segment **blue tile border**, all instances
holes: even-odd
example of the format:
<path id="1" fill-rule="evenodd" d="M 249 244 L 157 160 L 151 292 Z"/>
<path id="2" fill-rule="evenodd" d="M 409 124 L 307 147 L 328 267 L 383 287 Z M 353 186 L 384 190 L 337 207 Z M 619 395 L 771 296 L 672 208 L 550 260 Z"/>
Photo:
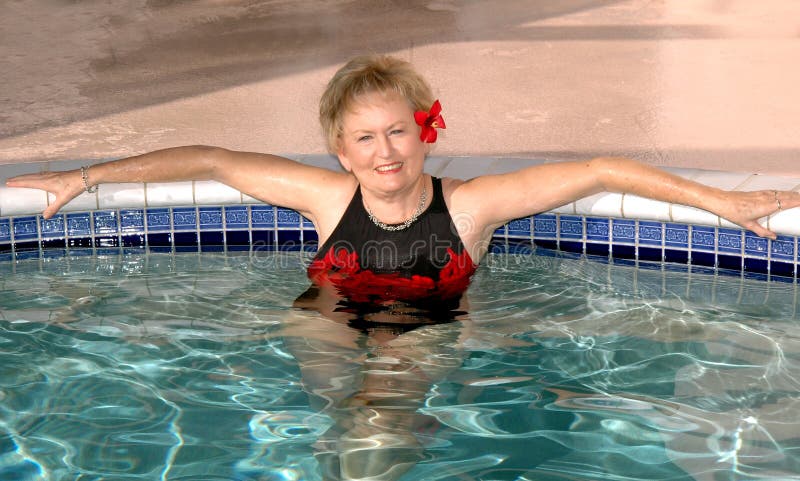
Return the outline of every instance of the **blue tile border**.
<path id="1" fill-rule="evenodd" d="M 105 210 L 59 214 L 45 221 L 40 215 L 0 218 L 0 261 L 31 258 L 56 257 L 63 255 L 108 254 L 151 250 L 161 252 L 205 252 L 279 250 L 315 252 L 318 239 L 312 223 L 295 211 L 262 204 L 241 205 Z M 492 239 L 504 247 L 493 250 L 519 253 L 550 249 L 601 259 L 614 259 L 616 263 L 664 262 L 668 265 L 736 272 L 750 277 L 781 276 L 794 281 L 798 275 L 798 237 L 781 236 L 774 241 L 737 229 L 625 219 L 546 213 L 514 220 L 496 230 Z"/>

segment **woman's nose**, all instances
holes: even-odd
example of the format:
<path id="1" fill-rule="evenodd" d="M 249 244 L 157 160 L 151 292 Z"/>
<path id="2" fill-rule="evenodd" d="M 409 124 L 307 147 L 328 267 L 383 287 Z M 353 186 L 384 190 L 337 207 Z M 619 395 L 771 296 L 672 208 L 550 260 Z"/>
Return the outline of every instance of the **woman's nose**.
<path id="1" fill-rule="evenodd" d="M 378 155 L 383 158 L 387 158 L 390 157 L 394 149 L 390 139 L 387 135 L 381 135 L 377 137 L 378 139 Z"/>

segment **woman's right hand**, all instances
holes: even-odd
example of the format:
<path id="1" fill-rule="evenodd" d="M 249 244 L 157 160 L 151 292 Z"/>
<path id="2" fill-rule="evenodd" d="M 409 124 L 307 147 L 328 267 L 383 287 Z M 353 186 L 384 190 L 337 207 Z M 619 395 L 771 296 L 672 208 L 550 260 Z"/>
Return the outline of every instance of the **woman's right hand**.
<path id="1" fill-rule="evenodd" d="M 34 174 L 27 174 L 9 178 L 6 182 L 7 187 L 16 187 L 40 189 L 55 195 L 55 199 L 43 212 L 43 218 L 48 219 L 51 217 L 70 201 L 85 191 L 85 188 L 80 169 L 60 172 L 46 172 Z"/>

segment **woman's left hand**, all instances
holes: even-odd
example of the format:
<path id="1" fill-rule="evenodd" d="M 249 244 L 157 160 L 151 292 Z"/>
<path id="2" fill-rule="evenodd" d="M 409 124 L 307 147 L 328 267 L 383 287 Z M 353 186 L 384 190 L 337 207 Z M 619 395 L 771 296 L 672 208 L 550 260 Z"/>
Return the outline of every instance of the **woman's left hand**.
<path id="1" fill-rule="evenodd" d="M 720 201 L 720 208 L 714 211 L 723 218 L 755 233 L 760 236 L 773 239 L 777 237 L 775 233 L 758 222 L 758 220 L 774 214 L 778 212 L 800 206 L 800 193 L 792 191 L 764 190 L 748 192 L 723 191 Z"/>

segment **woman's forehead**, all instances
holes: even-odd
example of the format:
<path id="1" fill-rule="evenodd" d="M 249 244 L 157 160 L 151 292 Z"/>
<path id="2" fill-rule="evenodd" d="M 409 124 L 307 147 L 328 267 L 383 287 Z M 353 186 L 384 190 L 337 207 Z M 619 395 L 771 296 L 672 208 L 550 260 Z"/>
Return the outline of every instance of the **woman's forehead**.
<path id="1" fill-rule="evenodd" d="M 394 92 L 369 92 L 356 97 L 344 113 L 343 119 L 346 124 L 379 116 L 383 118 L 386 114 L 405 117 L 410 115 L 413 116 L 413 110 L 408 101 L 398 94 Z"/>

